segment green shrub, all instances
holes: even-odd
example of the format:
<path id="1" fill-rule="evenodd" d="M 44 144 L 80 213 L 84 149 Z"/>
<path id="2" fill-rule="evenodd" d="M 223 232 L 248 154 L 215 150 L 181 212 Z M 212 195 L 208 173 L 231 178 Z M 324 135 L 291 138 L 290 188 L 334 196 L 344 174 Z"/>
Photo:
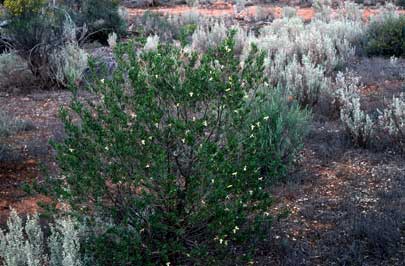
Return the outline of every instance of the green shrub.
<path id="1" fill-rule="evenodd" d="M 95 255 L 98 265 L 211 265 L 236 264 L 246 260 L 254 253 L 255 245 L 271 222 L 271 218 L 267 212 L 272 202 L 266 186 L 285 173 L 285 169 L 300 145 L 308 115 L 280 94 L 280 90 L 272 90 L 264 85 L 263 70 L 264 55 L 254 48 L 242 70 L 234 52 L 234 41 L 230 36 L 219 47 L 204 54 L 190 53 L 170 45 L 160 45 L 157 49 L 137 54 L 132 43 L 118 45 L 116 49 L 118 66 L 111 80 L 99 80 L 91 89 L 101 100 L 98 104 L 86 103 L 74 99 L 70 110 L 63 110 L 62 115 L 67 136 L 64 143 L 56 144 L 57 157 L 64 179 L 49 179 L 49 189 L 68 202 L 73 209 L 81 213 L 96 212 L 105 220 L 111 219 L 113 227 L 90 238 L 89 252 Z M 73 117 L 80 117 L 80 123 L 75 123 Z"/>
<path id="2" fill-rule="evenodd" d="M 307 133 L 309 120 L 311 116 L 307 110 L 301 108 L 299 102 L 289 101 L 282 88 L 280 88 L 270 90 L 266 89 L 259 91 L 253 103 L 251 104 L 252 108 L 245 123 L 255 126 L 249 128 L 250 132 L 254 132 L 256 138 L 251 138 L 247 144 L 250 145 L 255 154 L 252 160 L 255 164 L 255 168 L 261 169 L 261 173 L 270 176 L 277 178 L 282 176 L 286 169 L 295 157 L 297 152 L 301 149 L 303 141 Z"/>
<path id="3" fill-rule="evenodd" d="M 82 0 L 78 1 L 64 1 L 70 7 L 72 16 L 77 26 L 82 27 L 85 25 L 88 31 L 88 37 L 91 40 L 97 40 L 102 43 L 107 44 L 108 35 L 114 32 L 120 36 L 124 35 L 126 32 L 126 21 L 120 16 L 119 9 L 119 1 L 115 0 Z"/>
<path id="4" fill-rule="evenodd" d="M 17 51 L 21 52 L 22 50 L 27 55 L 22 57 L 28 57 L 30 51 L 36 47 L 44 39 L 43 35 L 46 35 L 45 29 L 49 26 L 49 22 L 45 24 L 46 17 L 42 16 L 41 11 L 45 6 L 44 2 L 36 1 L 37 6 L 34 8 L 23 9 L 24 6 L 17 6 L 17 2 L 15 3 L 10 0 L 10 4 L 6 10 L 5 16 L 4 18 L 9 20 L 9 24 L 5 30 L 4 34 L 11 39 L 13 44 Z M 35 58 L 35 50 L 34 53 Z"/>
<path id="5" fill-rule="evenodd" d="M 7 11 L 6 18 L 10 21 L 5 29 L 5 35 L 10 38 L 12 45 L 19 57 L 26 61 L 29 69 L 35 77 L 35 81 L 39 81 L 43 87 L 48 88 L 56 86 L 65 87 L 70 80 L 77 81 L 81 79 L 83 71 L 87 68 L 87 54 L 78 46 L 77 37 L 78 30 L 72 19 L 65 10 L 58 5 L 54 6 L 40 0 L 26 0 L 27 4 L 21 6 L 16 3 L 10 1 Z"/>
<path id="6" fill-rule="evenodd" d="M 371 21 L 367 31 L 367 36 L 366 40 L 365 49 L 368 55 L 373 56 L 377 55 L 386 56 L 405 56 L 405 16 L 401 15 L 397 15 L 393 13 L 382 15 L 375 19 Z"/>
<path id="7" fill-rule="evenodd" d="M 403 0 L 396 0 L 395 2 L 396 6 L 398 6 L 402 8 L 404 8 L 405 6 L 405 1 Z"/>
<path id="8" fill-rule="evenodd" d="M 5 0 L 4 2 L 4 6 L 7 10 L 8 12 L 14 16 L 24 16 L 39 12 L 40 10 L 44 5 L 46 1 L 42 0 Z"/>
<path id="9" fill-rule="evenodd" d="M 52 54 L 58 49 L 63 46 L 66 41 L 65 30 L 65 24 L 66 18 L 61 10 L 43 4 L 40 8 L 30 9 L 17 13 L 11 9 L 7 13 L 7 19 L 10 21 L 5 30 L 5 34 L 12 40 L 13 47 L 22 58 L 27 61 L 30 69 L 35 78 L 45 86 L 52 86 L 57 83 L 52 75 L 51 58 Z"/>

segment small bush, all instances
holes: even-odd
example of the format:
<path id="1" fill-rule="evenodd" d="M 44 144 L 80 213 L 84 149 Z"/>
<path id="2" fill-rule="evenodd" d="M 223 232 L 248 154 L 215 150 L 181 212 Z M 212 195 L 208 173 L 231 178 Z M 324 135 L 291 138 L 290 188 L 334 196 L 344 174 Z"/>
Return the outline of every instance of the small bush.
<path id="1" fill-rule="evenodd" d="M 35 78 L 32 74 L 30 70 L 26 61 L 22 58 L 15 52 L 11 51 L 12 52 L 8 52 L 0 54 L 0 87 L 2 91 L 5 90 L 5 91 L 10 90 L 16 88 L 28 87 L 34 83 Z"/>
<path id="2" fill-rule="evenodd" d="M 246 6 L 246 4 L 249 2 L 246 0 L 234 0 L 234 10 L 235 14 L 237 14 L 241 12 Z"/>
<path id="3" fill-rule="evenodd" d="M 297 14 L 297 10 L 293 7 L 286 6 L 288 7 L 283 7 L 282 12 L 282 17 L 285 18 L 291 18 L 296 16 Z"/>
<path id="4" fill-rule="evenodd" d="M 135 18 L 135 22 L 138 28 L 137 29 L 143 36 L 157 35 L 164 40 L 168 40 L 172 39 L 175 34 L 173 31 L 176 29 L 172 26 L 167 17 L 161 15 L 156 12 L 146 11 L 142 16 Z"/>
<path id="5" fill-rule="evenodd" d="M 328 85 L 328 79 L 324 75 L 324 69 L 320 66 L 316 66 L 311 62 L 309 58 L 305 56 L 301 65 L 297 60 L 295 56 L 291 63 L 286 66 L 285 70 L 284 83 L 286 87 L 294 98 L 303 106 L 313 106 L 317 103 L 322 92 L 327 89 Z"/>
<path id="6" fill-rule="evenodd" d="M 247 124 L 251 125 L 250 132 L 255 133 L 256 137 L 250 140 L 250 144 L 256 152 L 258 167 L 263 174 L 270 175 L 279 178 L 281 173 L 285 172 L 286 167 L 291 163 L 296 156 L 296 153 L 302 148 L 302 144 L 308 130 L 308 126 L 311 115 L 309 111 L 303 110 L 296 101 L 291 101 L 281 87 L 277 87 L 279 88 L 268 90 L 269 89 L 259 90 L 258 94 L 264 94 L 260 97 L 257 97 L 256 101 L 252 105 L 253 109 L 246 122 Z"/>
<path id="7" fill-rule="evenodd" d="M 155 35 L 156 36 L 149 36 L 146 40 L 146 42 L 144 46 L 143 51 L 151 51 L 156 50 L 158 49 L 159 41 L 159 36 Z"/>
<path id="8" fill-rule="evenodd" d="M 180 40 L 185 37 L 183 33 L 189 33 L 188 35 L 192 34 L 197 26 L 200 22 L 202 20 L 198 12 L 193 11 L 184 13 L 180 15 L 164 16 L 156 12 L 146 11 L 141 17 L 137 17 L 135 24 L 139 28 L 137 29 L 144 37 L 148 36 L 155 35 L 159 36 L 160 40 L 167 42 L 171 42 L 174 40 Z"/>
<path id="9" fill-rule="evenodd" d="M 77 43 L 68 43 L 57 50 L 52 53 L 50 59 L 50 64 L 52 71 L 52 75 L 57 82 L 59 84 L 67 88 L 68 82 L 78 82 L 83 79 L 83 75 L 85 71 L 88 67 L 88 56 L 86 52 L 77 45 Z"/>
<path id="10" fill-rule="evenodd" d="M 246 40 L 248 36 L 247 32 L 242 28 L 237 25 L 235 26 L 229 27 L 224 20 L 208 20 L 198 25 L 198 27 L 192 32 L 191 39 L 191 49 L 200 52 L 205 52 L 210 49 L 214 49 L 226 39 L 229 28 L 237 32 L 234 38 L 235 44 L 235 53 L 239 55 L 242 51 Z"/>
<path id="11" fill-rule="evenodd" d="M 34 13 L 38 13 L 42 7 L 43 7 L 46 2 L 45 0 L 5 0 L 4 3 L 4 7 L 14 16 L 19 16 L 28 15 Z"/>
<path id="12" fill-rule="evenodd" d="M 398 97 L 393 97 L 392 103 L 386 108 L 384 110 L 379 118 L 379 123 L 384 133 L 388 133 L 392 140 L 395 145 L 402 148 L 405 152 L 405 95 L 403 93 Z"/>
<path id="13" fill-rule="evenodd" d="M 27 130 L 28 130 L 33 127 L 33 125 L 27 122 L 15 119 L 11 117 L 2 111 L 0 111 L 0 138 L 9 136 L 20 131 Z"/>
<path id="14" fill-rule="evenodd" d="M 13 9 L 14 6 L 10 6 L 11 9 L 7 11 L 7 17 L 10 21 L 5 30 L 6 34 L 12 40 L 13 46 L 17 53 L 27 62 L 30 69 L 35 78 L 45 86 L 52 86 L 57 83 L 52 74 L 52 70 L 50 65 L 51 55 L 66 42 L 65 29 L 65 17 L 62 11 L 58 9 L 49 7 L 41 1 L 37 1 L 40 9 L 33 8 L 24 9 L 20 12 Z"/>
<path id="15" fill-rule="evenodd" d="M 266 22 L 270 21 L 270 22 L 274 20 L 275 16 L 272 10 L 269 9 L 264 7 L 256 6 L 255 11 L 255 13 L 253 17 L 254 21 L 259 22 Z"/>
<path id="16" fill-rule="evenodd" d="M 360 78 L 349 72 L 345 74 L 338 72 L 336 79 L 336 89 L 333 102 L 335 108 L 340 111 L 340 121 L 344 124 L 346 131 L 356 146 L 365 147 L 369 145 L 374 137 L 375 125 L 374 121 L 361 108 L 359 88 L 360 84 Z"/>
<path id="17" fill-rule="evenodd" d="M 108 46 L 112 49 L 114 49 L 115 45 L 116 47 L 117 41 L 117 35 L 114 31 L 113 33 L 109 34 L 107 42 L 108 42 Z"/>
<path id="18" fill-rule="evenodd" d="M 192 48 L 199 51 L 206 52 L 210 48 L 214 48 L 218 45 L 222 43 L 226 38 L 228 29 L 224 22 L 220 21 L 212 21 L 212 23 L 200 25 L 194 32 L 192 36 Z"/>
<path id="19" fill-rule="evenodd" d="M 371 21 L 368 27 L 366 36 L 365 50 L 369 56 L 373 56 L 377 55 L 386 56 L 405 56 L 405 16 L 392 13 L 387 13 L 382 15 L 381 15 Z"/>
<path id="20" fill-rule="evenodd" d="M 342 90 L 342 97 L 341 101 L 343 104 L 341 107 L 340 115 L 340 119 L 343 123 L 349 136 L 350 136 L 353 142 L 356 146 L 363 147 L 367 147 L 371 142 L 374 132 L 375 127 L 374 122 L 361 108 L 360 100 L 360 96 L 357 94 L 346 94 Z"/>
<path id="21" fill-rule="evenodd" d="M 44 87 L 60 86 L 65 87 L 69 79 L 76 81 L 80 80 L 83 72 L 87 65 L 87 56 L 85 52 L 78 47 L 76 36 L 78 31 L 74 23 L 68 13 L 59 6 L 48 5 L 43 1 L 31 1 L 26 0 L 30 3 L 35 3 L 35 8 L 30 5 L 16 5 L 9 3 L 7 11 L 7 17 L 10 21 L 5 30 L 6 34 L 12 41 L 13 46 L 19 56 L 25 60 L 31 72 L 37 81 L 41 82 Z"/>
<path id="22" fill-rule="evenodd" d="M 269 225 L 270 217 L 267 211 L 271 200 L 265 186 L 285 173 L 285 169 L 300 145 L 308 115 L 275 91 L 266 96 L 266 87 L 263 74 L 263 55 L 254 49 L 242 69 L 234 52 L 234 41 L 230 37 L 217 47 L 201 55 L 168 45 L 159 45 L 157 49 L 137 54 L 132 44 L 118 45 L 116 49 L 118 66 L 112 80 L 96 82 L 91 90 L 102 99 L 100 103 L 87 105 L 75 99 L 71 110 L 80 117 L 80 125 L 74 122 L 68 110 L 62 111 L 67 137 L 65 142 L 55 146 L 58 152 L 57 158 L 65 179 L 49 180 L 49 190 L 66 199 L 73 210 L 99 212 L 104 220 L 112 218 L 114 227 L 92 238 L 90 248 L 101 265 L 155 265 L 167 264 L 220 265 L 224 263 L 237 264 L 248 259 L 254 252 L 253 248 Z"/>
<path id="23" fill-rule="evenodd" d="M 37 215 L 28 218 L 24 226 L 21 218 L 17 214 L 13 209 L 7 223 L 7 231 L 0 230 L 0 261 L 5 266 L 40 266 L 44 265 L 55 266 L 81 266 L 82 262 L 79 252 L 80 248 L 78 224 L 73 220 L 69 218 L 65 219 L 58 219 L 55 224 L 50 226 L 51 234 L 47 240 L 39 223 L 39 219 Z M 47 251 L 51 252 L 48 257 Z"/>
<path id="24" fill-rule="evenodd" d="M 356 53 L 355 47 L 363 40 L 365 25 L 361 17 L 362 12 L 356 4 L 346 4 L 344 11 L 337 11 L 336 16 L 313 19 L 310 23 L 304 23 L 300 17 L 293 15 L 294 11 L 286 8 L 285 13 L 292 13 L 282 18 L 276 19 L 269 25 L 262 27 L 259 34 L 245 34 L 242 43 L 244 47 L 240 59 L 243 64 L 252 42 L 267 53 L 265 64 L 269 82 L 273 85 L 281 84 L 290 91 L 291 95 L 304 106 L 312 106 L 318 103 L 321 96 L 329 96 L 330 78 L 335 72 L 343 67 Z M 324 5 L 318 1 L 320 5 L 318 9 L 322 12 Z"/>
<path id="25" fill-rule="evenodd" d="M 359 92 L 361 84 L 360 81 L 360 77 L 351 72 L 344 73 L 339 71 L 336 76 L 334 87 L 335 90 L 332 97 L 333 97 L 332 104 L 334 105 L 334 109 L 339 113 L 343 107 L 353 98 L 358 97 Z"/>
<path id="26" fill-rule="evenodd" d="M 381 214 L 373 213 L 358 215 L 360 216 L 354 218 L 351 228 L 351 233 L 356 240 L 360 240 L 362 242 L 354 242 L 355 246 L 358 246 L 360 255 L 381 259 L 387 259 L 399 254 L 401 249 L 401 228 L 404 216 L 394 212 L 388 212 Z"/>
<path id="27" fill-rule="evenodd" d="M 396 0 L 395 3 L 396 5 L 402 8 L 405 8 L 405 1 L 403 0 Z"/>
<path id="28" fill-rule="evenodd" d="M 126 34 L 127 26 L 125 19 L 122 16 L 122 11 L 120 11 L 119 1 L 115 0 L 81 0 L 71 5 L 72 17 L 77 26 L 83 27 L 85 24 L 89 34 L 88 37 L 92 40 L 97 40 L 107 45 L 108 35 L 114 32 L 120 37 Z"/>

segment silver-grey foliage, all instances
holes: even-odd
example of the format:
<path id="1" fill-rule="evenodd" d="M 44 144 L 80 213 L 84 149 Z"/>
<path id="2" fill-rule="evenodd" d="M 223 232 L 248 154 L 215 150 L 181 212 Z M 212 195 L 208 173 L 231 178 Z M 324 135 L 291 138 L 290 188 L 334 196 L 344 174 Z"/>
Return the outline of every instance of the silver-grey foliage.
<path id="1" fill-rule="evenodd" d="M 82 262 L 79 251 L 80 247 L 79 235 L 80 231 L 79 224 L 71 218 L 57 219 L 55 224 L 50 225 L 51 234 L 46 241 L 39 222 L 38 215 L 28 216 L 27 221 L 24 223 L 15 210 L 12 210 L 11 214 L 7 222 L 7 231 L 0 230 L 0 261 L 5 266 L 41 266 L 45 265 L 54 266 L 81 266 Z M 49 249 L 49 254 L 45 251 Z"/>

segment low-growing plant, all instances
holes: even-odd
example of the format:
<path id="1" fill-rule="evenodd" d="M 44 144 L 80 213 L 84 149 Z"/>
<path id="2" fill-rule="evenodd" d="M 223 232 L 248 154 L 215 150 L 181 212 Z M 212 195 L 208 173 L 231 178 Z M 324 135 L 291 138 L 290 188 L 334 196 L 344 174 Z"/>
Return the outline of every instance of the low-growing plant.
<path id="1" fill-rule="evenodd" d="M 241 53 L 245 45 L 246 40 L 249 35 L 243 28 L 237 25 L 229 26 L 227 25 L 225 20 L 207 20 L 200 24 L 192 32 L 190 45 L 192 50 L 195 50 L 201 52 L 205 52 L 216 47 L 224 41 L 227 37 L 227 33 L 230 29 L 236 32 L 234 37 L 235 43 L 235 52 L 238 56 Z"/>
<path id="2" fill-rule="evenodd" d="M 385 108 L 379 118 L 379 124 L 382 128 L 391 138 L 393 142 L 398 146 L 405 150 L 405 95 L 402 94 L 398 97 L 393 97 L 392 102 L 389 106 Z"/>
<path id="3" fill-rule="evenodd" d="M 254 21 L 261 22 L 270 22 L 274 20 L 275 16 L 272 10 L 264 7 L 257 6 L 255 9 L 255 13 L 253 17 Z"/>
<path id="4" fill-rule="evenodd" d="M 204 52 L 208 51 L 209 48 L 214 48 L 218 45 L 222 43 L 225 39 L 227 35 L 228 28 L 223 21 L 213 21 L 210 23 L 199 25 L 192 35 L 192 41 L 191 43 L 192 49 Z"/>
<path id="5" fill-rule="evenodd" d="M 296 16 L 297 14 L 297 10 L 293 7 L 285 6 L 287 7 L 283 7 L 282 12 L 282 17 L 285 18 L 291 18 Z"/>
<path id="6" fill-rule="evenodd" d="M 311 115 L 307 109 L 302 109 L 298 101 L 293 100 L 280 86 L 269 90 L 266 86 L 264 89 L 258 89 L 258 94 L 255 100 L 252 104 L 252 109 L 245 123 L 252 125 L 249 130 L 257 136 L 251 139 L 250 144 L 256 152 L 258 166 L 263 174 L 268 174 L 269 170 L 272 174 L 276 179 L 282 177 L 278 173 L 283 173 L 296 156 L 298 151 L 301 150 L 302 144 L 308 130 L 308 126 Z M 279 169 L 275 173 L 274 169 Z"/>
<path id="7" fill-rule="evenodd" d="M 10 3 L 10 5 L 6 5 L 7 15 L 9 22 L 5 31 L 12 41 L 13 47 L 22 58 L 26 60 L 31 71 L 36 78 L 45 84 L 49 83 L 50 75 L 48 65 L 49 54 L 52 52 L 53 47 L 58 46 L 62 42 L 63 30 L 63 18 L 59 12 L 54 9 L 47 9 L 47 4 L 43 1 L 30 1 L 26 0 L 30 3 L 35 3 L 35 8 L 31 5 L 25 5 L 20 2 Z"/>
<path id="8" fill-rule="evenodd" d="M 14 51 L 11 51 L 0 54 L 0 87 L 2 91 L 7 91 L 16 88 L 28 87 L 33 83 L 35 78 L 32 74 L 30 70 L 26 61 L 22 58 Z"/>
<path id="9" fill-rule="evenodd" d="M 151 51 L 156 50 L 158 49 L 159 41 L 160 40 L 159 36 L 155 35 L 156 36 L 149 36 L 146 40 L 143 50 L 144 51 Z"/>
<path id="10" fill-rule="evenodd" d="M 361 147 L 367 147 L 371 142 L 374 133 L 375 125 L 374 121 L 361 108 L 360 97 L 357 93 L 346 94 L 347 91 L 341 91 L 341 101 L 343 104 L 340 110 L 340 120 L 344 125 L 347 132 L 350 137 L 355 145 Z"/>
<path id="11" fill-rule="evenodd" d="M 245 7 L 248 1 L 246 0 L 234 0 L 234 10 L 235 14 L 239 14 Z"/>
<path id="12" fill-rule="evenodd" d="M 18 10 L 14 5 L 10 5 L 7 11 L 7 17 L 9 22 L 5 30 L 6 34 L 11 38 L 13 47 L 21 58 L 27 61 L 28 67 L 38 82 L 39 80 L 43 86 L 50 87 L 56 85 L 60 85 L 65 86 L 67 80 L 71 74 L 76 73 L 72 78 L 78 78 L 84 67 L 85 61 L 83 56 L 84 52 L 76 45 L 76 27 L 67 12 L 57 6 L 49 5 L 44 1 L 37 0 L 34 8 L 29 5 L 20 5 Z"/>
<path id="13" fill-rule="evenodd" d="M 380 259 L 391 258 L 400 252 L 401 248 L 401 225 L 402 227 L 404 216 L 394 211 L 387 211 L 387 213 L 375 213 L 371 212 L 366 214 L 361 214 L 354 218 L 350 230 L 350 234 L 358 241 L 354 241 L 353 245 L 358 248 L 359 255 L 368 256 Z"/>
<path id="14" fill-rule="evenodd" d="M 50 59 L 50 66 L 52 71 L 52 75 L 57 82 L 61 85 L 65 87 L 67 86 L 69 82 L 73 82 L 78 83 L 83 79 L 83 75 L 85 71 L 88 67 L 88 56 L 86 52 L 77 45 L 77 43 L 68 43 L 57 50 L 52 53 Z"/>
<path id="15" fill-rule="evenodd" d="M 100 265 L 146 265 L 167 264 L 220 265 L 224 263 L 241 263 L 254 254 L 254 243 L 264 236 L 263 232 L 269 225 L 272 217 L 267 213 L 271 199 L 266 187 L 283 174 L 300 145 L 309 116 L 293 103 L 289 103 L 286 95 L 267 86 L 263 72 L 264 54 L 253 48 L 242 69 L 234 52 L 234 39 L 230 35 L 223 43 L 203 54 L 192 52 L 170 45 L 160 44 L 157 49 L 137 53 L 131 43 L 116 46 L 118 67 L 111 80 L 100 80 L 90 88 L 102 101 L 98 103 L 73 101 L 70 111 L 65 109 L 62 114 L 66 132 L 65 142 L 55 145 L 58 160 L 64 179 L 49 179 L 49 189 L 68 202 L 72 210 L 80 213 L 97 211 L 104 219 L 112 219 L 114 227 L 92 238 L 90 248 Z M 77 124 L 71 114 L 81 119 Z"/>
<path id="16" fill-rule="evenodd" d="M 241 62 L 243 63 L 253 43 L 268 53 L 265 62 L 269 82 L 274 85 L 280 84 L 289 89 L 292 96 L 305 106 L 311 106 L 316 104 L 321 96 L 325 95 L 329 97 L 330 78 L 350 60 L 355 54 L 355 47 L 360 44 L 363 38 L 365 25 L 360 16 L 361 12 L 358 6 L 353 4 L 345 4 L 345 11 L 337 11 L 337 15 L 322 19 L 316 18 L 309 23 L 305 23 L 301 18 L 292 14 L 275 20 L 270 25 L 262 27 L 259 34 L 246 34 L 243 42 L 244 46 L 241 55 Z M 287 8 L 285 12 L 289 12 Z"/>
<path id="17" fill-rule="evenodd" d="M 108 46 L 113 49 L 116 46 L 117 42 L 117 35 L 114 31 L 113 33 L 109 34 L 107 42 L 108 42 Z"/>
<path id="18" fill-rule="evenodd" d="M 317 67 L 312 63 L 309 58 L 305 56 L 301 65 L 297 60 L 295 56 L 291 63 L 286 66 L 285 70 L 284 83 L 286 87 L 294 98 L 303 106 L 313 106 L 317 103 L 322 92 L 327 89 L 328 85 L 328 81 L 325 77 L 323 68 L 319 66 Z"/>
<path id="19" fill-rule="evenodd" d="M 103 43 L 107 44 L 108 35 L 114 32 L 120 37 L 126 34 L 127 29 L 127 25 L 124 17 L 122 17 L 124 13 L 120 8 L 120 1 L 114 0 L 82 0 L 78 1 L 74 1 L 70 5 L 72 17 L 77 26 L 81 27 L 85 26 L 88 32 L 88 39 L 97 40 Z"/>
<path id="20" fill-rule="evenodd" d="M 352 72 L 346 72 L 344 73 L 339 71 L 336 76 L 334 85 L 333 100 L 332 104 L 333 104 L 336 111 L 340 112 L 343 106 L 347 104 L 350 100 L 352 98 L 358 97 L 359 92 L 361 84 L 360 81 L 360 77 L 356 75 Z"/>
<path id="21" fill-rule="evenodd" d="M 405 1 L 403 0 L 396 0 L 395 3 L 398 7 L 403 8 L 405 7 Z"/>
<path id="22" fill-rule="evenodd" d="M 24 224 L 22 220 L 18 215 L 16 211 L 12 210 L 11 214 L 7 222 L 7 231 L 0 230 L 0 262 L 5 266 L 40 266 L 44 265 L 55 266 L 79 266 L 83 265 L 80 253 L 80 238 L 79 240 L 80 229 L 77 222 L 70 218 L 62 219 L 57 219 L 55 224 L 50 225 L 51 235 L 47 238 L 39 223 L 39 219 L 37 214 L 33 216 L 29 216 Z M 49 249 L 49 257 L 47 252 Z"/>
<path id="23" fill-rule="evenodd" d="M 11 135 L 20 131 L 27 130 L 33 127 L 32 124 L 29 123 L 25 121 L 19 120 L 14 118 L 2 111 L 0 111 L 0 138 L 6 137 Z"/>
<path id="24" fill-rule="evenodd" d="M 198 24 L 203 20 L 197 11 L 193 10 L 192 11 L 183 13 L 184 14 L 178 15 L 164 16 L 156 12 L 147 11 L 140 17 L 136 18 L 136 24 L 141 35 L 145 36 L 158 35 L 161 41 L 168 42 L 172 42 L 173 40 L 184 41 L 184 37 L 190 38 Z"/>
<path id="25" fill-rule="evenodd" d="M 46 0 L 5 0 L 4 3 L 4 7 L 14 16 L 19 16 L 26 15 L 39 12 L 40 10 L 46 2 Z"/>
<path id="26" fill-rule="evenodd" d="M 187 5 L 191 7 L 195 7 L 199 5 L 199 3 L 200 5 L 199 0 L 187 0 L 185 1 Z"/>
<path id="27" fill-rule="evenodd" d="M 143 13 L 143 15 L 135 18 L 135 21 L 137 29 L 142 35 L 147 36 L 154 35 L 158 35 L 161 39 L 168 40 L 172 39 L 175 34 L 176 28 L 172 26 L 168 18 L 156 12 L 147 11 Z"/>

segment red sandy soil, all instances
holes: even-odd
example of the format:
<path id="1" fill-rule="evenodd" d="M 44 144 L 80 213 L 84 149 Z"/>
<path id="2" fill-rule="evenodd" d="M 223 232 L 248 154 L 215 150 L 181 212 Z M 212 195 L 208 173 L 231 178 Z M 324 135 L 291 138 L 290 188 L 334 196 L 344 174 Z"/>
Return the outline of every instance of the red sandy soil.
<path id="1" fill-rule="evenodd" d="M 70 98 L 70 93 L 66 91 L 51 92 L 49 91 L 42 91 L 21 95 L 0 95 L 0 105 L 3 111 L 14 115 L 17 119 L 31 122 L 36 127 L 28 131 L 20 132 L 7 139 L 6 142 L 12 148 L 9 155 L 4 156 L 9 159 L 0 163 L 0 225 L 5 222 L 11 208 L 16 209 L 17 213 L 30 214 L 39 210 L 38 202 L 50 203 L 50 199 L 41 195 L 30 195 L 23 190 L 24 186 L 35 181 L 40 181 L 44 174 L 40 170 L 42 166 L 51 170 L 55 168 L 52 156 L 52 150 L 49 144 L 49 140 L 61 134 L 61 123 L 58 117 L 58 111 L 60 107 L 68 103 Z"/>
<path id="2" fill-rule="evenodd" d="M 0 170 L 0 224 L 5 220 L 11 208 L 16 209 L 19 213 L 30 214 L 35 213 L 38 209 L 37 201 L 49 202 L 49 199 L 43 196 L 39 195 L 34 196 L 28 195 L 23 191 L 22 186 L 24 184 L 29 183 L 37 178 L 39 174 L 38 169 L 37 161 L 33 160 L 26 160 L 21 162 L 7 163 L 0 163 Z"/>
<path id="3" fill-rule="evenodd" d="M 134 16 L 141 15 L 146 11 L 152 11 L 159 12 L 165 14 L 180 14 L 195 11 L 202 15 L 211 16 L 231 16 L 235 14 L 234 8 L 232 4 L 226 3 L 216 3 L 209 7 L 201 7 L 195 8 L 184 5 L 173 6 L 165 7 L 143 8 L 128 8 L 128 12 L 130 16 Z M 237 18 L 241 18 L 245 17 L 252 16 L 256 13 L 257 8 L 261 8 L 267 10 L 275 15 L 275 17 L 281 17 L 282 7 L 278 6 L 270 5 L 261 5 L 259 6 L 249 6 L 244 9 L 241 13 L 237 15 Z M 297 15 L 303 18 L 304 21 L 308 21 L 312 19 L 315 14 L 315 10 L 312 8 L 302 8 L 298 7 L 297 10 Z M 365 8 L 363 12 L 365 20 L 366 19 L 378 13 L 378 9 Z M 405 15 L 405 10 L 399 10 L 398 12 Z"/>
<path id="4" fill-rule="evenodd" d="M 145 11 L 153 11 L 162 13 L 167 14 L 180 14 L 195 11 L 202 15 L 211 16 L 231 16 L 235 14 L 233 5 L 224 3 L 218 3 L 208 7 L 202 7 L 194 8 L 184 5 L 175 6 L 169 7 L 144 8 L 128 8 L 128 12 L 130 16 L 142 15 Z M 300 8 L 297 12 L 298 15 L 304 18 L 304 20 L 309 20 L 313 17 L 315 12 L 312 8 Z M 253 16 L 256 12 L 257 6 L 247 6 L 237 17 Z M 263 5 L 259 7 L 274 13 L 277 17 L 281 16 L 281 12 L 282 8 L 271 5 Z"/>

